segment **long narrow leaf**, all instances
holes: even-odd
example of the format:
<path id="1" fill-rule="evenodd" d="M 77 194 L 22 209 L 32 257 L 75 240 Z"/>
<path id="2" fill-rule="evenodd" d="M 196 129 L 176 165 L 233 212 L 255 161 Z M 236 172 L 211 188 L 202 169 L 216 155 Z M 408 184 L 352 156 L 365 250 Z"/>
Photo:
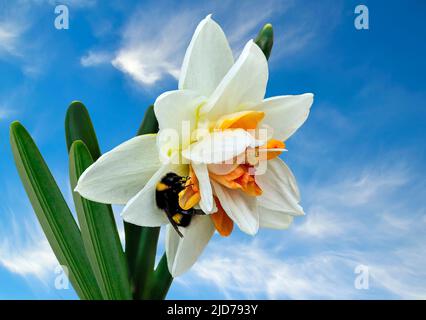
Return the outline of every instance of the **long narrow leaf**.
<path id="1" fill-rule="evenodd" d="M 13 122 L 10 128 L 10 141 L 16 165 L 23 184 L 35 212 L 48 241 L 60 264 L 67 267 L 69 274 L 69 279 L 80 298 L 85 299 L 102 299 L 102 296 L 93 273 L 88 259 L 85 253 L 84 247 L 80 231 L 54 179 L 36 145 L 31 137 L 24 127 L 18 122 Z"/>
<path id="2" fill-rule="evenodd" d="M 95 161 L 100 157 L 101 153 L 96 136 L 93 125 L 88 112 L 86 108 L 83 103 L 78 101 L 73 101 L 70 105 L 67 111 L 65 122 L 65 128 L 67 147 L 68 151 L 69 151 L 73 142 L 79 140 L 83 141 L 89 150 L 92 157 Z"/>
<path id="3" fill-rule="evenodd" d="M 113 253 L 115 260 L 112 264 L 116 263 L 120 266 L 117 270 L 119 276 L 112 279 L 102 280 L 105 275 L 108 271 L 104 266 L 94 259 L 90 260 L 92 266 L 104 296 L 109 299 L 114 299 L 118 297 L 125 299 L 129 298 L 129 293 L 130 287 L 128 283 L 129 277 L 126 261 L 121 261 L 125 255 L 122 252 L 121 244 L 116 241 L 119 237 L 116 225 L 113 219 L 113 211 L 110 205 L 97 203 L 95 207 L 97 212 L 102 212 L 103 215 L 99 214 L 99 219 L 106 219 L 103 221 L 99 221 L 99 224 L 106 223 L 109 232 L 108 239 L 114 243 L 117 251 Z M 78 101 L 74 101 L 70 105 L 67 111 L 65 122 L 65 127 L 67 148 L 70 152 L 71 147 L 75 142 L 80 140 L 88 150 L 91 157 L 94 162 L 101 154 L 96 134 L 89 114 L 84 104 Z M 94 257 L 94 246 L 89 244 L 89 238 L 99 239 L 103 237 L 97 234 L 96 228 L 86 228 L 84 233 L 88 237 L 84 237 L 86 250 L 90 251 L 89 257 Z M 81 197 L 74 193 L 74 200 L 77 212 L 80 220 L 89 213 L 82 212 L 83 204 L 92 203 L 83 201 Z M 121 280 L 122 284 L 118 286 L 110 285 L 108 281 L 116 281 Z M 76 181 L 72 180 L 76 177 L 71 177 L 71 185 L 74 190 Z M 123 279 L 126 275 L 127 280 Z M 123 267 L 125 264 L 126 270 Z M 78 176 L 83 172 L 81 171 Z"/>
<path id="4" fill-rule="evenodd" d="M 106 299 L 131 299 L 131 294 L 127 264 L 118 234 L 112 210 L 109 206 L 84 199 L 76 192 L 72 192 L 80 226 L 84 245 L 91 265 L 98 283 L 103 294 Z M 80 176 L 93 162 L 92 157 L 88 149 L 82 141 L 77 141 L 72 144 L 69 155 L 70 165 L 70 178 L 72 189 L 74 189 Z"/>

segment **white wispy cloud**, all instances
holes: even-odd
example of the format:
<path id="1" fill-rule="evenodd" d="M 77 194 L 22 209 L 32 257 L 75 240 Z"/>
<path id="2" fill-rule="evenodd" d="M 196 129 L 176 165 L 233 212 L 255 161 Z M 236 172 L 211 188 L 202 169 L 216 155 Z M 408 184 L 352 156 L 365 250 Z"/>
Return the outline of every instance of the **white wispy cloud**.
<path id="1" fill-rule="evenodd" d="M 289 60 L 287 58 L 295 59 L 299 56 L 308 54 L 313 50 L 317 50 L 326 44 L 330 38 L 333 32 L 340 22 L 343 11 L 343 1 L 330 1 L 326 0 L 321 2 L 312 2 L 307 5 L 305 3 L 299 6 L 294 6 L 283 18 L 283 29 L 274 34 L 275 40 L 274 48 L 278 48 L 273 52 L 277 59 Z M 327 10 L 322 10 L 319 8 L 327 8 Z"/>
<path id="2" fill-rule="evenodd" d="M 379 254 L 377 258 L 371 257 L 372 262 L 370 265 L 372 281 L 376 283 L 389 292 L 396 298 L 407 299 L 426 299 L 426 270 L 425 272 L 426 262 L 423 253 L 426 249 L 424 243 L 420 243 L 409 246 L 403 246 L 399 248 L 392 254 L 387 256 Z M 425 239 L 420 240 L 424 242 Z"/>
<path id="3" fill-rule="evenodd" d="M 212 3 L 187 6 L 179 6 L 171 10 L 158 4 L 154 7 L 142 7 L 134 13 L 124 27 L 121 36 L 120 46 L 115 52 L 111 62 L 113 66 L 141 85 L 150 86 L 168 77 L 178 77 L 183 56 L 197 23 L 209 13 L 213 13 L 213 17 L 223 26 L 236 56 L 247 41 L 255 37 L 262 24 L 280 19 L 290 18 L 286 30 L 281 30 L 276 39 L 277 60 L 284 55 L 295 54 L 303 49 L 318 35 L 324 36 L 335 24 L 337 13 L 327 18 L 328 24 L 311 23 L 318 20 L 313 18 L 315 10 L 307 6 L 304 10 L 310 12 L 309 17 L 299 15 L 295 19 L 290 11 L 295 5 L 294 1 L 283 2 L 274 0 L 267 0 L 262 3 L 261 10 L 258 2 L 250 1 L 239 3 L 232 1 L 223 1 L 219 3 Z M 95 59 L 95 57 L 106 57 L 105 52 L 97 52 L 92 50 L 81 59 L 81 65 L 86 66 L 92 66 L 107 62 L 106 59 Z M 331 11 L 336 12 L 339 6 L 335 5 Z M 91 57 L 96 61 L 91 64 Z"/>
<path id="4" fill-rule="evenodd" d="M 349 223 L 337 214 L 332 212 L 331 212 L 322 206 L 313 206 L 309 208 L 309 213 L 303 221 L 303 223 L 299 224 L 294 227 L 294 231 L 301 237 L 318 238 L 325 238 L 332 237 L 341 236 L 347 227 L 346 224 Z"/>
<path id="5" fill-rule="evenodd" d="M 254 241 L 244 245 L 236 245 L 224 247 L 214 247 L 210 255 L 194 266 L 194 270 L 188 281 L 190 283 L 196 283 L 192 277 L 201 279 L 207 284 L 212 284 L 229 299 L 240 297 L 251 299 L 256 298 L 279 299 L 287 298 L 292 299 L 349 297 L 355 295 L 356 291 L 351 286 L 351 279 L 346 286 L 339 282 L 343 276 L 350 279 L 351 273 L 345 276 L 345 270 L 341 267 L 348 262 L 337 255 L 323 253 L 306 257 L 285 259 L 274 254 L 270 247 L 260 246 Z M 341 277 L 336 276 L 341 273 Z"/>
<path id="6" fill-rule="evenodd" d="M 185 9 L 179 12 L 161 11 L 160 8 L 152 8 L 148 10 L 140 10 L 132 16 L 124 29 L 122 36 L 122 43 L 111 63 L 116 68 L 129 76 L 135 81 L 142 85 L 152 85 L 167 76 L 177 78 L 179 74 L 180 65 L 187 45 L 198 20 L 204 18 L 200 13 L 200 8 Z"/>
<path id="7" fill-rule="evenodd" d="M 22 54 L 19 49 L 21 44 L 20 39 L 27 27 L 23 24 L 19 23 L 20 22 L 13 18 L 7 18 L 4 16 L 0 16 L 0 55 L 8 55 L 20 57 Z"/>
<path id="8" fill-rule="evenodd" d="M 363 167 L 359 166 L 352 174 L 348 175 L 343 172 L 334 176 L 336 182 L 326 188 L 322 188 L 312 185 L 310 190 L 311 192 L 311 200 L 313 195 L 316 201 L 324 203 L 334 203 L 338 205 L 353 206 L 358 206 L 367 204 L 378 197 L 385 196 L 390 192 L 406 184 L 412 178 L 404 164 L 396 162 L 392 165 L 386 163 L 384 160 L 383 163 L 375 164 L 370 167 L 368 165 Z"/>
<path id="9" fill-rule="evenodd" d="M 20 219 L 18 220 L 9 209 L 9 217 L 11 217 L 8 222 L 9 231 L 5 232 L 3 227 L 2 237 L 0 240 L 0 266 L 14 273 L 24 277 L 35 277 L 45 283 L 48 279 L 53 277 L 55 269 L 58 265 L 58 262 L 52 251 L 48 242 L 42 232 L 35 225 L 33 219 L 24 220 Z"/>
<path id="10" fill-rule="evenodd" d="M 177 62 L 182 55 L 184 45 L 187 41 L 182 40 L 187 38 L 187 34 L 186 30 L 191 23 L 191 15 L 186 13 L 169 17 L 163 16 L 155 20 L 154 24 L 147 24 L 141 25 L 142 21 L 147 21 L 152 13 L 141 11 L 132 18 L 126 27 L 123 36 L 123 44 L 112 61 L 112 65 L 132 78 L 132 79 L 141 84 L 152 85 L 161 79 L 165 76 L 170 76 L 177 77 L 179 69 Z"/>
<path id="11" fill-rule="evenodd" d="M 97 66 L 103 64 L 107 63 L 112 60 L 111 59 L 111 54 L 107 52 L 100 52 L 102 51 L 97 52 L 89 51 L 87 54 L 82 57 L 81 56 L 80 62 L 82 66 L 87 67 Z"/>
<path id="12" fill-rule="evenodd" d="M 0 25 L 0 40 L 1 50 L 4 51 L 11 53 L 14 52 L 15 47 L 14 42 L 15 42 L 18 35 L 11 30 L 11 29 L 6 26 L 2 25 Z"/>
<path id="13" fill-rule="evenodd" d="M 29 36 L 33 30 L 34 22 L 34 18 L 32 8 L 34 8 L 33 4 L 28 1 L 21 0 L 13 3 L 8 3 L 2 4 L 2 10 L 0 10 L 0 59 L 12 64 L 19 66 L 24 74 L 28 76 L 38 75 L 40 73 L 42 64 L 42 55 L 40 55 L 40 43 L 42 36 L 34 38 Z"/>
<path id="14" fill-rule="evenodd" d="M 47 241 L 48 240 L 41 239 L 34 242 L 28 243 L 24 247 L 17 248 L 8 241 L 4 241 L 1 245 L 0 250 L 0 264 L 11 272 L 24 276 L 34 276 L 40 279 L 44 279 L 52 275 L 58 263 Z"/>

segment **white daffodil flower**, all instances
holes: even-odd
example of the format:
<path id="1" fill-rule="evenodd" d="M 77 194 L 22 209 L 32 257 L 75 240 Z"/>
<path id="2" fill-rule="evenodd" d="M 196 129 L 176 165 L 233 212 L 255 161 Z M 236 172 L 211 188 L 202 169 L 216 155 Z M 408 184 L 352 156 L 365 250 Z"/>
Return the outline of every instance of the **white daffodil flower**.
<path id="1" fill-rule="evenodd" d="M 154 227 L 168 224 L 166 232 L 166 248 L 169 270 L 174 277 L 182 274 L 193 265 L 216 230 L 223 236 L 229 235 L 233 229 L 234 223 L 244 232 L 254 236 L 260 227 L 279 229 L 287 229 L 295 216 L 303 215 L 298 188 L 294 176 L 284 162 L 278 157 L 285 149 L 285 142 L 307 119 L 313 100 L 313 94 L 280 96 L 264 99 L 268 77 L 268 63 L 261 49 L 251 40 L 245 46 L 239 57 L 235 62 L 225 34 L 217 23 L 207 16 L 197 27 L 185 55 L 180 76 L 178 90 L 166 92 L 157 98 L 154 107 L 160 130 L 158 134 L 143 135 L 133 138 L 100 157 L 80 178 L 76 190 L 85 198 L 102 203 L 125 204 L 122 214 L 124 220 L 137 225 Z M 178 198 L 180 208 L 187 210 L 195 208 L 204 212 L 192 216 L 189 225 L 179 228 L 183 238 L 173 229 L 165 212 L 159 209 L 156 203 L 156 189 L 161 179 L 170 172 L 186 177 L 185 184 Z M 179 139 L 164 139 L 164 134 L 171 130 L 177 133 Z M 266 136 L 258 134 L 261 129 L 267 130 Z M 267 164 L 262 172 L 258 169 L 260 164 Z"/>

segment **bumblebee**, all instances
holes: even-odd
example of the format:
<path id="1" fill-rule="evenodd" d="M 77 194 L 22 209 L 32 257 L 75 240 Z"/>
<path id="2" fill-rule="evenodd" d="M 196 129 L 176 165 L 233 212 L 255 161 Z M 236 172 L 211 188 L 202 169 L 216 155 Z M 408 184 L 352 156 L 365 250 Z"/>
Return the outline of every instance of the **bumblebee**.
<path id="1" fill-rule="evenodd" d="M 164 211 L 168 219 L 180 237 L 184 237 L 177 226 L 184 227 L 188 227 L 194 214 L 200 214 L 201 211 L 193 208 L 186 210 L 182 209 L 179 204 L 179 193 L 186 188 L 185 184 L 189 177 L 182 177 L 173 172 L 169 172 L 156 184 L 156 203 L 159 209 Z"/>

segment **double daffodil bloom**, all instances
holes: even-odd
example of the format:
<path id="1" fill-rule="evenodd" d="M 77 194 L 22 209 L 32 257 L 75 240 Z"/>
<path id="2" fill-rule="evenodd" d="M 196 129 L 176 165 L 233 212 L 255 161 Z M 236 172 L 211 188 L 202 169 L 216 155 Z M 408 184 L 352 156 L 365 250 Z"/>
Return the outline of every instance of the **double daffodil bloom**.
<path id="1" fill-rule="evenodd" d="M 294 176 L 284 162 L 278 157 L 285 148 L 285 142 L 307 119 L 313 100 L 313 94 L 279 96 L 264 99 L 268 77 L 267 60 L 261 50 L 251 39 L 245 46 L 239 57 L 235 62 L 225 34 L 217 23 L 207 16 L 198 26 L 186 52 L 181 71 L 178 90 L 166 92 L 158 97 L 154 105 L 155 114 L 159 123 L 160 133 L 139 136 L 125 142 L 101 157 L 81 175 L 76 190 L 85 198 L 102 203 L 125 204 L 122 214 L 124 220 L 137 225 L 154 227 L 168 224 L 166 232 L 166 248 L 169 270 L 174 277 L 182 274 L 193 265 L 216 230 L 223 236 L 230 235 L 235 224 L 244 232 L 254 236 L 260 227 L 279 229 L 287 229 L 295 216 L 303 215 L 298 188 Z M 178 227 L 184 237 L 179 236 L 172 227 L 164 212 L 157 207 L 155 196 L 156 185 L 169 171 L 187 177 L 184 190 L 179 193 L 179 204 L 182 209 L 198 208 L 205 214 L 194 215 L 188 227 Z M 170 131 L 177 132 L 179 139 L 166 139 L 163 135 Z M 258 171 L 259 164 L 265 164 L 266 170 Z M 267 131 L 263 136 L 258 133 L 262 130 Z"/>

